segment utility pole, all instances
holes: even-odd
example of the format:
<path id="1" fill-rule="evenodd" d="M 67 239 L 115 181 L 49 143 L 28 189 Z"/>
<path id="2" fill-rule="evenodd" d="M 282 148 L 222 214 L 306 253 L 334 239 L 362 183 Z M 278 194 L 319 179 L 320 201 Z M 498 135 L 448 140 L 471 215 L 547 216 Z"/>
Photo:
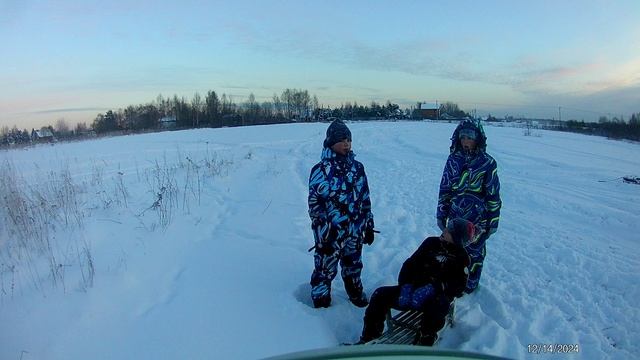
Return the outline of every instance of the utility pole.
<path id="1" fill-rule="evenodd" d="M 558 107 L 559 117 L 559 121 L 562 121 L 561 114 L 561 106 Z"/>

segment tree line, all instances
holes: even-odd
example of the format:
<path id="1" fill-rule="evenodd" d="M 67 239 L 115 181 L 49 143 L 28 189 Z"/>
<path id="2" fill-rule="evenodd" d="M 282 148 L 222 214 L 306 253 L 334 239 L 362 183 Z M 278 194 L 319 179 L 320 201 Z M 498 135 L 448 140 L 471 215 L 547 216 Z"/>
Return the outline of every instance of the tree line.
<path id="1" fill-rule="evenodd" d="M 231 95 L 224 94 L 220 96 L 213 90 L 208 91 L 204 96 L 197 93 L 190 99 L 176 95 L 169 97 L 158 95 L 156 99 L 145 104 L 130 105 L 124 108 L 99 113 L 88 127 L 86 123 L 79 123 L 73 128 L 63 119 L 57 120 L 54 126 L 49 125 L 42 127 L 40 131 L 48 131 L 54 134 L 57 140 L 63 140 L 119 132 L 139 132 L 172 129 L 182 129 L 206 127 L 226 127 L 294 122 L 327 121 L 337 118 L 351 120 L 402 118 L 409 117 L 409 109 L 401 110 L 399 105 L 388 101 L 383 105 L 373 102 L 368 105 L 347 102 L 335 108 L 320 106 L 317 96 L 310 94 L 308 90 L 287 88 L 280 95 L 276 94 L 263 101 L 258 101 L 252 92 L 244 102 L 236 103 Z M 6 126 L 0 129 L 0 145 L 27 144 L 33 142 L 32 135 L 34 131 L 20 130 L 14 126 L 11 130 Z"/>
<path id="2" fill-rule="evenodd" d="M 627 122 L 620 118 L 614 117 L 611 119 L 605 116 L 600 117 L 599 122 L 588 122 L 572 120 L 566 122 L 562 128 L 562 130 L 575 132 L 586 134 L 603 136 L 615 139 L 624 139 L 640 141 L 640 112 L 632 114 L 629 121 Z"/>
<path id="3" fill-rule="evenodd" d="M 148 104 L 131 105 L 123 109 L 110 110 L 103 114 L 98 114 L 90 127 L 98 134 L 116 131 L 141 131 L 167 127 L 162 124 L 170 124 L 171 128 L 180 129 L 207 127 L 226 127 L 294 122 L 325 121 L 335 118 L 355 120 L 401 118 L 408 117 L 409 110 L 401 110 L 399 105 L 388 101 L 384 106 L 374 102 L 365 106 L 347 102 L 336 108 L 320 106 L 317 96 L 303 89 L 285 89 L 280 95 L 274 94 L 270 99 L 259 102 L 252 92 L 245 101 L 238 103 L 234 102 L 232 97 L 223 93 L 220 97 L 213 89 L 202 96 L 197 92 L 191 99 L 176 96 L 165 98 L 161 95 Z"/>
<path id="4" fill-rule="evenodd" d="M 176 96 L 165 98 L 160 94 L 156 100 L 146 104 L 131 105 L 123 109 L 110 110 L 103 114 L 98 114 L 92 124 L 92 128 L 98 133 L 103 133 L 121 130 L 134 131 L 154 129 L 161 125 L 160 120 L 168 118 L 175 123 L 175 128 L 182 129 L 190 128 L 236 126 L 287 122 L 293 119 L 308 121 L 313 109 L 318 107 L 318 101 L 315 95 L 311 96 L 307 90 L 287 89 L 280 95 L 274 94 L 271 100 L 258 102 L 252 92 L 246 101 L 239 103 L 234 102 L 232 97 L 225 94 L 219 95 L 211 89 L 203 96 L 197 93 L 190 99 Z"/>
<path id="5" fill-rule="evenodd" d="M 414 109 L 401 109 L 399 105 L 388 101 L 384 105 L 373 102 L 367 105 L 347 102 L 333 108 L 320 105 L 317 97 L 302 89 L 287 89 L 279 95 L 275 94 L 270 98 L 259 102 L 252 92 L 245 101 L 237 103 L 233 100 L 233 96 L 224 94 L 220 96 L 211 89 L 203 96 L 196 92 L 191 99 L 175 96 L 165 98 L 159 94 L 154 101 L 144 104 L 132 105 L 115 110 L 109 110 L 96 116 L 90 126 L 80 123 L 72 128 L 61 118 L 53 125 L 40 128 L 54 134 L 56 139 L 63 140 L 117 132 L 136 132 L 207 127 L 227 127 L 294 122 L 327 121 L 338 119 L 357 121 L 362 120 L 387 119 L 421 119 L 419 102 Z M 559 129 L 563 130 L 625 139 L 640 140 L 640 113 L 633 113 L 628 123 L 621 119 L 601 117 L 598 123 L 571 120 L 564 123 Z M 0 146 L 33 143 L 32 132 L 4 126 L 0 130 Z M 438 118 L 457 119 L 472 117 L 454 102 L 443 102 L 438 109 Z M 487 121 L 500 121 L 491 115 Z"/>

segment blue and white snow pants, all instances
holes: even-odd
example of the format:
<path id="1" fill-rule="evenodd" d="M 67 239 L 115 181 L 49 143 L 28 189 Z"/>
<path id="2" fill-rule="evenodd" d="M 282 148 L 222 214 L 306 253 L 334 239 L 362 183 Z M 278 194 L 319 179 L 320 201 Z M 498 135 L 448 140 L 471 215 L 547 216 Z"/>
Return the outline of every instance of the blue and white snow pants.
<path id="1" fill-rule="evenodd" d="M 347 294 L 350 298 L 358 298 L 362 292 L 363 288 L 361 280 L 361 273 L 363 266 L 361 258 L 362 250 L 362 243 L 357 237 L 349 237 L 342 242 L 333 242 L 334 251 L 330 254 L 326 255 L 320 253 L 316 250 L 314 254 L 314 270 L 312 274 L 310 283 L 312 288 L 311 292 L 311 296 L 314 301 L 331 297 L 331 283 L 336 276 L 338 263 L 340 263 L 341 269 L 341 274 Z"/>

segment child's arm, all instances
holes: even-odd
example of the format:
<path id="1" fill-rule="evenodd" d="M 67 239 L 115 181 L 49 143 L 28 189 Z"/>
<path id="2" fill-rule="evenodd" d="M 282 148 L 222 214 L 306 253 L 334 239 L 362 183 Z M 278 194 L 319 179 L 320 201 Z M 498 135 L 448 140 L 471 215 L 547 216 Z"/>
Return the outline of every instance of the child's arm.
<path id="1" fill-rule="evenodd" d="M 316 227 L 327 222 L 327 216 L 326 201 L 328 197 L 329 185 L 322 168 L 321 164 L 316 164 L 311 171 L 309 181 L 308 205 L 309 209 L 308 212 L 312 222 L 312 227 Z"/>

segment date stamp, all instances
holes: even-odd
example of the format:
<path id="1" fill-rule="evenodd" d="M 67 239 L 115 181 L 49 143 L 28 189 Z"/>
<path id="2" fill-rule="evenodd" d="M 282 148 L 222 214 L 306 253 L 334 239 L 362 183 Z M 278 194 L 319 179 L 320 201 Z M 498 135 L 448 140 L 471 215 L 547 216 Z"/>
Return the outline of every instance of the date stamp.
<path id="1" fill-rule="evenodd" d="M 541 343 L 537 343 L 535 344 L 528 344 L 527 349 L 528 353 L 533 354 L 564 354 L 579 353 L 580 349 L 578 344 L 559 344 L 551 343 L 547 344 Z"/>

